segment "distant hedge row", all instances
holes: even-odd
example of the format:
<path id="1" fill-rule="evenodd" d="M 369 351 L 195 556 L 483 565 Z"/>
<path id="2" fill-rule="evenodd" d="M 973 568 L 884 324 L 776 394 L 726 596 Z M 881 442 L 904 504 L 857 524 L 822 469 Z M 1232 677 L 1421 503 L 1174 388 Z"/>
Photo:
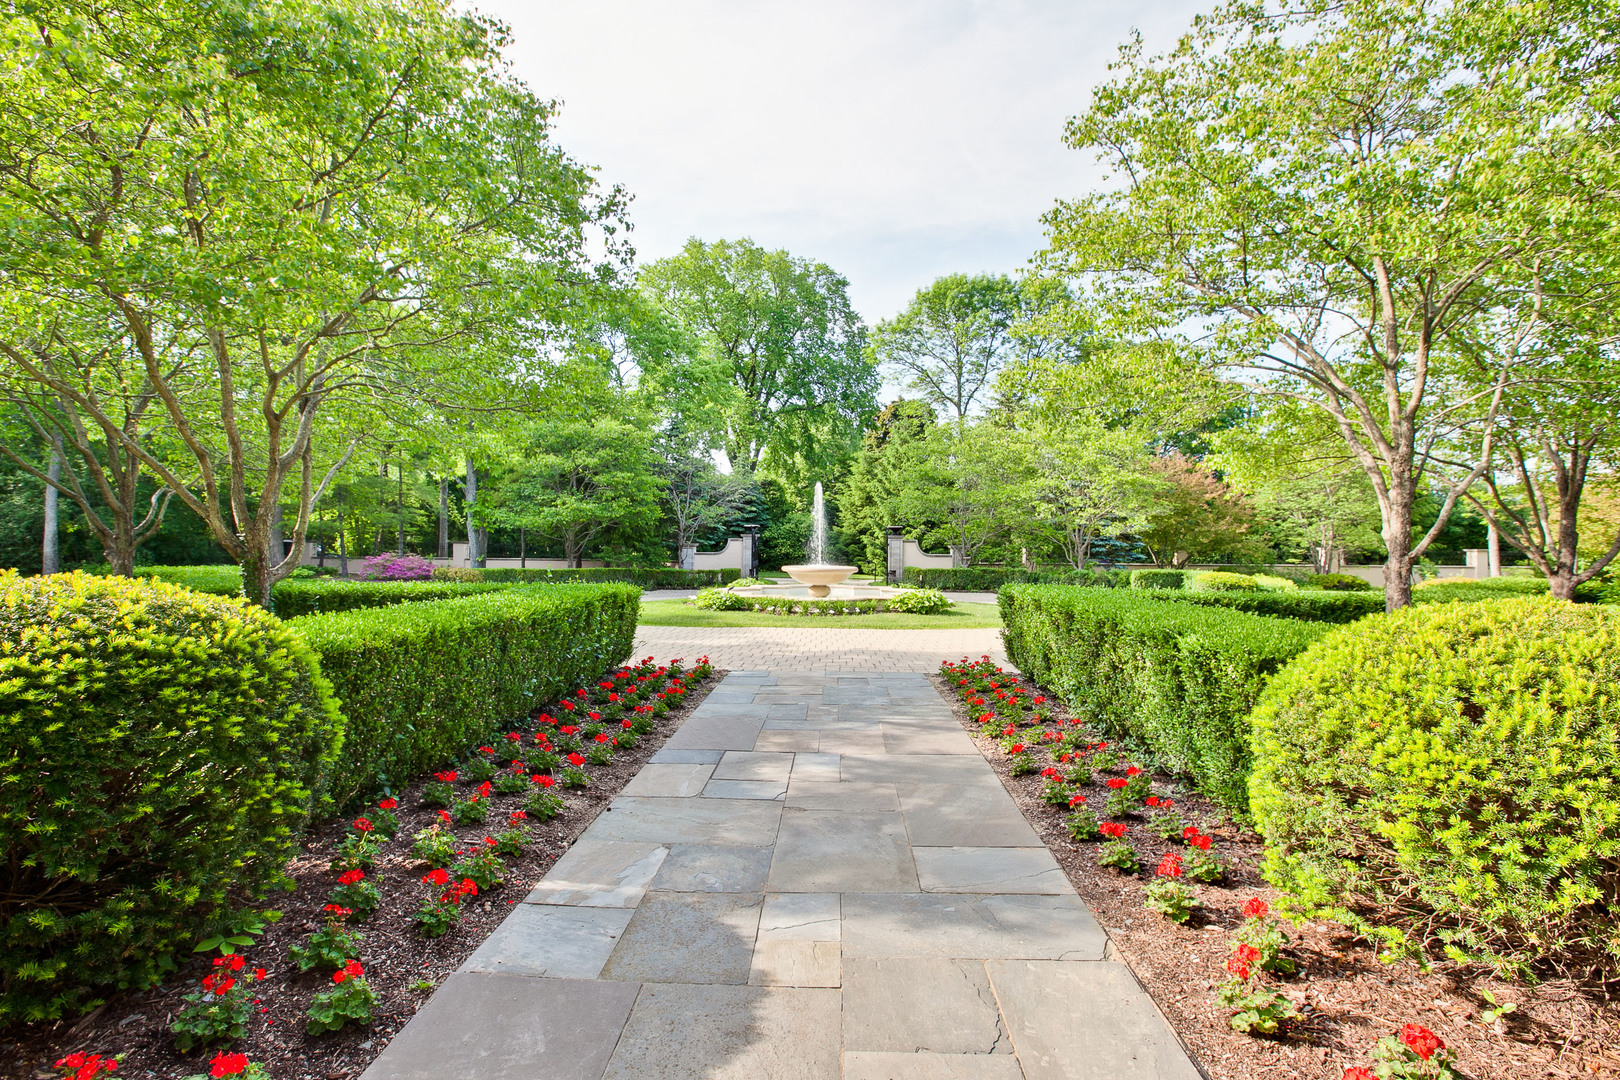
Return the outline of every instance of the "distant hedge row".
<path id="1" fill-rule="evenodd" d="M 691 589 L 721 586 L 740 579 L 741 573 L 739 569 L 687 570 L 672 568 L 622 568 L 604 567 L 571 569 L 446 567 L 434 570 L 434 582 L 475 582 L 536 584 L 547 583 L 625 583 L 653 589 Z"/>
<path id="2" fill-rule="evenodd" d="M 1290 619 L 1275 619 L 1203 604 L 1167 601 L 1163 591 L 1012 585 L 999 594 L 1007 656 L 1022 671 L 1065 699 L 1077 716 L 1089 719 L 1110 735 L 1135 737 L 1148 747 L 1166 767 L 1194 778 L 1201 790 L 1239 813 L 1246 812 L 1252 758 L 1247 717 L 1267 679 L 1327 630 L 1322 626 Z"/>
<path id="3" fill-rule="evenodd" d="M 937 568 L 905 567 L 902 576 L 903 582 L 917 587 L 947 591 L 996 591 L 1009 584 L 1062 584 L 1101 587 L 1114 587 L 1126 583 L 1126 572 L 1094 569 L 1078 570 L 1029 571 L 1019 568 L 987 567 Z"/>
<path id="4" fill-rule="evenodd" d="M 186 950 L 228 904 L 261 893 L 278 879 L 309 815 L 330 812 L 374 788 L 402 783 L 629 656 L 639 609 L 639 590 L 626 584 L 491 588 L 458 599 L 319 614 L 283 621 L 249 603 L 158 582 L 81 574 L 26 578 L 0 571 L 0 912 L 0 1023 L 54 1018 L 89 1007 L 112 989 L 149 985 L 172 953 Z"/>

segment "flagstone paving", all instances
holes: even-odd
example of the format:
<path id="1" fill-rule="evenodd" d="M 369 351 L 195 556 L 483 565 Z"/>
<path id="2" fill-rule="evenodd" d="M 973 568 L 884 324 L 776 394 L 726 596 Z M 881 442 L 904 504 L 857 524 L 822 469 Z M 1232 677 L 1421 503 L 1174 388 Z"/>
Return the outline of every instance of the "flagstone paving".
<path id="1" fill-rule="evenodd" d="M 362 1080 L 526 1080 L 538 1076 L 610 1080 L 1195 1080 L 1200 1074 L 1126 966 L 1109 959 L 1106 936 L 931 684 L 918 672 L 845 675 L 818 670 L 733 670 L 485 943 L 450 977 L 364 1074 Z"/>

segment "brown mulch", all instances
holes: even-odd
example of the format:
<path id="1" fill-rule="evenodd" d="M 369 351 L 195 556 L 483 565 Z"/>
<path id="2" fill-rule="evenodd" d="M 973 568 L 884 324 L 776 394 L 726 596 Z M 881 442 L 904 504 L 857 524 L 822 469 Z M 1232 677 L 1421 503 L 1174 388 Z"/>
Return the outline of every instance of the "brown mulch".
<path id="1" fill-rule="evenodd" d="M 1234 822 L 1218 805 L 1164 775 L 1155 775 L 1155 793 L 1173 796 L 1182 819 L 1212 836 L 1229 872 L 1221 885 L 1190 884 L 1201 906 L 1187 925 L 1178 925 L 1142 906 L 1153 865 L 1170 846 L 1133 820 L 1127 836 L 1148 869 L 1130 877 L 1097 865 L 1099 843 L 1074 841 L 1064 823 L 1068 811 L 1041 801 L 1042 776 L 1011 777 L 1008 758 L 994 738 L 983 737 L 955 688 L 936 674 L 936 685 L 1110 937 L 1115 957 L 1128 963 L 1211 1080 L 1340 1080 L 1347 1066 L 1371 1067 L 1371 1047 L 1406 1023 L 1424 1024 L 1456 1051 L 1459 1072 L 1474 1080 L 1527 1080 L 1531 1078 L 1620 1077 L 1620 1007 L 1609 988 L 1560 980 L 1528 985 L 1500 980 L 1477 970 L 1441 963 L 1427 973 L 1413 962 L 1381 963 L 1370 944 L 1336 923 L 1281 924 L 1301 972 L 1276 984 L 1299 1007 L 1304 1017 L 1279 1037 L 1252 1037 L 1232 1030 L 1215 994 L 1224 977 L 1231 932 L 1244 921 L 1239 908 L 1251 896 L 1276 899 L 1260 873 L 1261 839 Z M 1518 1007 L 1507 1020 L 1488 1026 L 1481 1019 L 1485 990 Z M 1108 793 L 1100 773 L 1083 793 L 1099 809 Z"/>
<path id="2" fill-rule="evenodd" d="M 420 880 L 425 868 L 409 855 L 414 833 L 438 821 L 437 809 L 419 806 L 423 777 L 398 794 L 400 828 L 367 876 L 382 892 L 382 905 L 358 928 L 366 977 L 379 999 L 372 1024 L 313 1037 L 304 1034 L 305 1013 L 315 992 L 331 987 L 330 974 L 316 969 L 302 974 L 288 958 L 288 949 L 324 924 L 320 912 L 339 875 L 328 868 L 332 850 L 345 834 L 347 821 L 333 821 L 311 833 L 287 871 L 298 882 L 294 892 L 270 896 L 263 904 L 284 914 L 243 953 L 250 967 L 265 966 L 268 976 L 255 987 L 259 1002 L 243 1039 L 182 1055 L 175 1049 L 169 1027 L 185 995 L 210 968 L 206 956 L 195 960 L 157 989 L 120 996 L 81 1018 L 0 1029 L 0 1079 L 37 1080 L 61 1075 L 50 1064 L 73 1050 L 123 1056 L 116 1077 L 167 1080 L 208 1073 L 210 1059 L 223 1049 L 244 1053 L 277 1080 L 345 1080 L 359 1075 L 431 995 L 434 989 L 476 949 L 726 674 L 717 670 L 684 696 L 633 749 L 617 753 L 609 766 L 588 766 L 592 785 L 582 791 L 562 791 L 567 808 L 549 821 L 528 823 L 532 844 L 522 856 L 506 858 L 507 878 L 500 886 L 463 903 L 461 922 L 440 939 L 425 939 L 413 926 L 425 889 Z M 492 794 L 488 821 L 452 830 L 468 849 L 506 828 L 507 817 L 526 796 Z"/>

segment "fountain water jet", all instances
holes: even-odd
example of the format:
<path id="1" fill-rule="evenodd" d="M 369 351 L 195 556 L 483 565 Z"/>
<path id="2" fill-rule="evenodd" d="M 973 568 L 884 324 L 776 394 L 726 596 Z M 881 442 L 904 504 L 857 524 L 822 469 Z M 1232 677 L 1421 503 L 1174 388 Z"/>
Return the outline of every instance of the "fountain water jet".
<path id="1" fill-rule="evenodd" d="M 812 513 L 812 529 L 808 564 L 781 567 L 795 581 L 808 586 L 811 597 L 824 598 L 830 595 L 831 587 L 845 580 L 858 569 L 853 566 L 831 565 L 826 562 L 827 522 L 822 483 L 815 483 Z"/>

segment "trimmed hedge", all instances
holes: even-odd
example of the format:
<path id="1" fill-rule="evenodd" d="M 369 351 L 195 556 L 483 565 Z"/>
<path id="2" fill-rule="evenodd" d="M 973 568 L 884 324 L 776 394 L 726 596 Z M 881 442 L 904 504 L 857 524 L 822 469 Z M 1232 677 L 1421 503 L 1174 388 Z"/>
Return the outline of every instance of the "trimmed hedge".
<path id="1" fill-rule="evenodd" d="M 549 569 L 531 568 L 473 568 L 456 567 L 435 569 L 433 579 L 512 584 L 583 583 L 626 583 L 654 589 L 693 589 L 726 585 L 739 579 L 742 571 L 733 568 L 714 570 L 685 570 L 673 568 L 612 568 Z"/>
<path id="2" fill-rule="evenodd" d="M 408 602 L 428 602 L 458 598 L 502 587 L 495 584 L 462 583 L 451 581 L 361 581 L 327 580 L 319 577 L 286 578 L 272 587 L 272 602 L 276 614 L 283 617 L 295 617 L 309 614 L 386 606 Z M 213 595 L 235 597 L 241 594 L 240 568 L 234 565 L 214 566 L 149 566 L 136 568 L 136 578 L 151 578 Z"/>
<path id="3" fill-rule="evenodd" d="M 397 786 L 498 732 L 500 727 L 626 659 L 631 652 L 639 609 L 639 589 L 625 585 L 572 585 L 497 589 L 463 599 L 299 617 L 289 622 L 320 655 L 321 669 L 334 688 L 346 721 L 346 734 L 331 792 L 343 806 L 378 787 Z"/>
<path id="4" fill-rule="evenodd" d="M 1303 583 L 1306 587 L 1331 591 L 1344 591 L 1357 592 L 1374 590 L 1373 584 L 1356 575 L 1340 573 L 1308 574 Z"/>
<path id="5" fill-rule="evenodd" d="M 1184 590 L 1199 592 L 1244 592 L 1257 591 L 1263 588 L 1253 575 L 1221 571 L 1196 571 L 1188 574 L 1183 586 Z"/>
<path id="6" fill-rule="evenodd" d="M 300 636 L 256 606 L 164 583 L 78 573 L 31 578 L 0 571 L 0 832 L 5 858 L 0 871 L 0 1021 L 40 1020 L 83 1010 L 114 989 L 150 985 L 172 955 L 214 928 L 214 914 L 242 896 L 258 896 L 279 878 L 332 766 L 342 721 L 314 653 Z"/>
<path id="7" fill-rule="evenodd" d="M 1145 590 L 1139 594 L 1149 599 L 1224 608 L 1253 614 L 1335 624 L 1348 623 L 1385 609 L 1382 592 L 1335 592 L 1300 590 L 1288 591 L 1212 592 Z"/>
<path id="8" fill-rule="evenodd" d="M 1094 722 L 1110 735 L 1135 737 L 1148 747 L 1163 765 L 1191 777 L 1204 792 L 1240 814 L 1246 813 L 1251 759 L 1248 714 L 1269 677 L 1328 630 L 1324 627 L 1295 620 L 1270 618 L 1162 599 L 1179 595 L 1156 590 L 1121 590 L 1015 585 L 1001 591 L 1000 600 L 1007 655 L 1021 671 L 1064 698 L 1076 714 Z"/>
<path id="9" fill-rule="evenodd" d="M 1471 603 L 1520 596 L 1544 596 L 1548 594 L 1548 583 L 1544 578 L 1512 577 L 1499 577 L 1484 579 L 1455 578 L 1435 580 L 1421 583 L 1412 589 L 1412 603 L 1419 604 Z"/>
<path id="10" fill-rule="evenodd" d="M 1268 842 L 1266 873 L 1298 910 L 1344 922 L 1399 953 L 1431 952 L 1513 968 L 1545 961 L 1565 969 L 1620 968 L 1620 877 L 1620 754 L 1620 610 L 1537 599 L 1504 599 L 1486 603 L 1412 607 L 1325 636 L 1271 683 L 1253 717 L 1256 764 L 1251 786 L 1254 820 Z"/>
<path id="11" fill-rule="evenodd" d="M 1130 572 L 1129 582 L 1132 589 L 1155 589 L 1174 590 L 1183 588 L 1186 575 L 1186 571 L 1173 569 L 1137 569 Z"/>
<path id="12" fill-rule="evenodd" d="M 825 616 L 858 615 L 890 612 L 929 615 L 945 613 L 953 607 L 952 602 L 937 590 L 908 589 L 891 598 L 832 598 L 820 599 L 771 595 L 751 595 L 738 593 L 725 589 L 705 589 L 688 602 L 701 609 L 720 611 L 750 611 L 784 615 Z"/>
<path id="13" fill-rule="evenodd" d="M 1104 587 L 1115 587 L 1124 583 L 1126 576 L 1123 571 L 1083 570 L 1028 571 L 1020 568 L 985 567 L 936 568 L 905 567 L 901 580 L 907 585 L 945 591 L 996 591 L 1007 584 L 1065 584 Z"/>

